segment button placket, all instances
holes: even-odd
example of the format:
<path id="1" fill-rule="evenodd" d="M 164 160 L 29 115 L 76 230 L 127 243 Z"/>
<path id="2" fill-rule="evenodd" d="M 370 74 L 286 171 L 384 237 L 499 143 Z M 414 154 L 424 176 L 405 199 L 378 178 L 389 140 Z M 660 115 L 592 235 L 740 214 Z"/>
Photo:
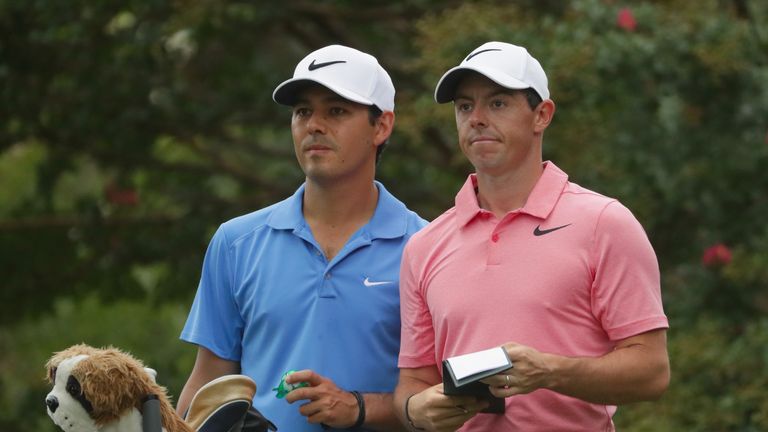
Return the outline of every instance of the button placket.
<path id="1" fill-rule="evenodd" d="M 332 279 L 333 274 L 329 266 L 320 276 L 319 285 L 320 283 L 319 292 L 319 297 L 324 298 L 335 298 L 336 294 L 335 289 L 333 285 L 334 281 Z"/>
<path id="2" fill-rule="evenodd" d="M 500 234 L 495 231 L 490 237 L 488 243 L 488 250 L 487 265 L 499 265 L 500 263 Z"/>

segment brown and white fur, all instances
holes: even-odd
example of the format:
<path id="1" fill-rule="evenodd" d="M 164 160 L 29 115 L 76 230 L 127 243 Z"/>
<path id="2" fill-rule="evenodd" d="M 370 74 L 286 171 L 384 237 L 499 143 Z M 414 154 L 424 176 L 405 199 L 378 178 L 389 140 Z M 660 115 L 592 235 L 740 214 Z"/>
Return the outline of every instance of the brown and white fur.
<path id="1" fill-rule="evenodd" d="M 47 412 L 56 425 L 66 432 L 142 432 L 142 404 L 147 395 L 157 395 L 160 405 L 163 430 L 167 432 L 194 432 L 176 413 L 171 406 L 165 388 L 154 382 L 153 372 L 129 354 L 111 347 L 102 349 L 80 344 L 54 354 L 46 365 L 49 381 L 53 384 L 53 388 L 46 398 Z"/>

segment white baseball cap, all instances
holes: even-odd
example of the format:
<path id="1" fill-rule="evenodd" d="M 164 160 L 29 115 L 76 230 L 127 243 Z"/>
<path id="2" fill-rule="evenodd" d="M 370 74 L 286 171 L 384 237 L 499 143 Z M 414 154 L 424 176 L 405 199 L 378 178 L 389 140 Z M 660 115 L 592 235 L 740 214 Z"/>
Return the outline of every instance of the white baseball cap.
<path id="1" fill-rule="evenodd" d="M 456 88 L 460 81 L 468 71 L 473 71 L 481 74 L 503 87 L 513 89 L 533 88 L 543 100 L 549 99 L 548 81 L 545 73 L 539 62 L 522 47 L 507 43 L 492 41 L 484 44 L 474 50 L 464 59 L 460 65 L 451 69 L 443 75 L 437 85 L 435 92 L 435 100 L 439 103 L 443 103 L 453 101 Z"/>
<path id="2" fill-rule="evenodd" d="M 291 106 L 295 104 L 300 90 L 304 88 L 307 82 L 314 82 L 327 88 L 345 99 L 365 105 L 374 105 L 383 111 L 393 111 L 395 91 L 393 84 L 388 74 L 379 64 L 375 57 L 355 49 L 339 45 L 330 45 L 312 52 L 299 62 L 295 69 L 293 77 L 277 86 L 273 93 L 274 102 Z"/>

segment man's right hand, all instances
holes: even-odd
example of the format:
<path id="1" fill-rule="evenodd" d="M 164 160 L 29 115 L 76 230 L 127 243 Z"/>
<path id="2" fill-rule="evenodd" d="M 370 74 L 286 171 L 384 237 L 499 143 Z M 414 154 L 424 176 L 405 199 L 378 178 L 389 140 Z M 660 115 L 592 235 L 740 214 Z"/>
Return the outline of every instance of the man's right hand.
<path id="1" fill-rule="evenodd" d="M 454 432 L 480 411 L 488 407 L 488 402 L 472 396 L 448 396 L 443 393 L 443 384 L 440 383 L 413 395 L 410 399 L 407 406 L 407 414 L 415 427 L 432 432 Z"/>

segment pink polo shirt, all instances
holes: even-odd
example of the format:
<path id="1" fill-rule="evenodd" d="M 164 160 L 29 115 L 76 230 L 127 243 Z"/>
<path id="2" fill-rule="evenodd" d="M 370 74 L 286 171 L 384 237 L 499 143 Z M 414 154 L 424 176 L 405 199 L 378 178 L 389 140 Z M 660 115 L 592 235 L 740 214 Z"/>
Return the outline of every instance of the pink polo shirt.
<path id="1" fill-rule="evenodd" d="M 661 301 L 659 272 L 655 254 L 642 227 L 629 210 L 614 199 L 608 198 L 569 182 L 567 175 L 551 162 L 546 162 L 544 170 L 523 208 L 510 212 L 501 220 L 479 207 L 475 193 L 476 177 L 471 175 L 457 195 L 455 205 L 411 238 L 403 253 L 400 284 L 402 333 L 399 368 L 415 368 L 441 364 L 443 359 L 513 342 L 530 346 L 540 351 L 567 356 L 602 356 L 613 349 L 617 341 L 651 330 L 669 327 Z M 612 431 L 615 407 L 593 404 L 542 389 L 528 394 L 506 398 L 506 415 L 479 414 L 465 424 L 461 431 Z"/>

